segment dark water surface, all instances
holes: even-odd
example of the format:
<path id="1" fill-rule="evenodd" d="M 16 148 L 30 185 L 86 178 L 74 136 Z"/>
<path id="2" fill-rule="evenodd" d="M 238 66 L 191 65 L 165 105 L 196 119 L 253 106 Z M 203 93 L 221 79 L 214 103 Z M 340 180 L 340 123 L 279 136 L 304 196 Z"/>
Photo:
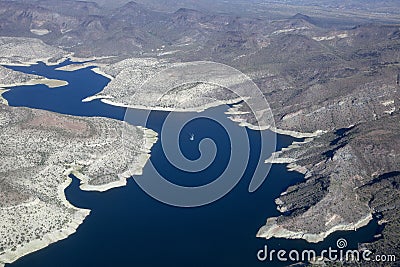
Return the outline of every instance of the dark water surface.
<path id="1" fill-rule="evenodd" d="M 255 237 L 258 230 L 265 222 L 268 217 L 279 216 L 274 199 L 289 186 L 303 180 L 302 174 L 288 172 L 283 164 L 274 164 L 263 185 L 254 193 L 249 193 L 248 189 L 260 152 L 260 133 L 246 129 L 249 135 L 251 153 L 248 168 L 238 185 L 225 197 L 209 205 L 196 208 L 179 208 L 166 205 L 155 200 L 142 191 L 133 179 L 129 179 L 126 187 L 113 189 L 103 193 L 93 192 L 84 192 L 79 189 L 79 181 L 75 178 L 65 192 L 68 200 L 75 206 L 92 210 L 91 214 L 78 229 L 77 233 L 48 247 L 24 257 L 9 266 L 14 267 L 44 267 L 131 266 L 147 267 L 166 266 L 184 267 L 191 266 L 239 266 L 285 266 L 289 263 L 272 262 L 259 262 L 255 254 L 267 244 L 270 249 L 313 249 L 320 251 L 329 247 L 336 248 L 336 239 L 345 238 L 348 242 L 348 248 L 356 248 L 358 243 L 369 241 L 378 229 L 375 221 L 357 231 L 337 232 L 331 235 L 323 242 L 311 244 L 301 240 L 289 240 L 279 239 L 263 240 Z M 51 89 L 41 85 L 15 87 L 3 95 L 11 106 L 22 106 L 54 111 L 59 113 L 83 116 L 99 116 L 123 120 L 125 112 L 124 108 L 110 106 L 98 100 L 83 104 L 81 100 L 101 91 L 109 80 L 87 68 L 71 72 L 56 71 L 55 68 L 72 63 L 67 61 L 57 66 L 47 66 L 42 63 L 28 67 L 9 67 L 15 70 L 41 75 L 50 78 L 69 81 L 69 86 Z M 187 184 L 194 186 L 210 182 L 226 166 L 229 155 L 229 141 L 226 133 L 207 119 L 200 119 L 189 124 L 187 132 L 196 132 L 196 138 L 212 138 L 216 144 L 219 152 L 211 168 L 207 170 L 215 175 L 198 175 Z M 188 180 L 179 180 L 183 173 L 169 165 L 163 154 L 160 140 L 152 147 L 151 162 L 172 181 L 185 184 Z M 195 159 L 199 157 L 198 144 L 182 137 L 179 144 L 186 158 Z M 153 112 L 146 126 L 160 133 L 163 122 L 169 112 Z M 289 146 L 295 139 L 287 136 L 279 135 L 277 142 L 278 149 Z M 218 114 L 224 111 L 222 107 L 217 107 L 206 112 Z M 144 169 L 143 180 L 147 177 L 148 163 Z M 145 113 L 137 109 L 138 118 Z"/>

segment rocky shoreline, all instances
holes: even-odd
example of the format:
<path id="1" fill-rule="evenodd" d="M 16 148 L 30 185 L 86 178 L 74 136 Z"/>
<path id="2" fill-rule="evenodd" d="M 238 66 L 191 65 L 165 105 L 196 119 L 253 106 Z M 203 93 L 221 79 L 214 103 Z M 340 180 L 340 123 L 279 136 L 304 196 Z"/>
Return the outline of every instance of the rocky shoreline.
<path id="1" fill-rule="evenodd" d="M 53 232 L 47 233 L 39 239 L 35 239 L 27 243 L 17 246 L 14 250 L 10 249 L 3 251 L 0 255 L 0 267 L 7 263 L 11 263 L 24 256 L 44 248 L 55 242 L 65 239 L 76 232 L 79 227 L 90 213 L 90 210 L 83 209 L 79 209 L 71 205 L 67 200 L 65 196 L 64 191 L 71 183 L 71 178 L 67 177 L 64 183 L 60 185 L 58 193 L 58 197 L 63 203 L 67 207 L 73 209 L 76 211 L 70 223 L 66 225 L 61 229 Z"/>
<path id="2" fill-rule="evenodd" d="M 81 166 L 75 166 L 69 169 L 68 172 L 73 175 L 81 181 L 80 189 L 84 191 L 93 191 L 104 192 L 109 190 L 115 188 L 126 186 L 127 182 L 126 180 L 131 177 L 135 175 L 142 175 L 144 166 L 146 165 L 151 155 L 150 151 L 153 146 L 158 140 L 158 134 L 152 130 L 142 127 L 137 127 L 143 130 L 143 134 L 142 139 L 144 142 L 142 153 L 138 158 L 136 162 L 131 166 L 129 170 L 123 173 L 118 175 L 118 180 L 106 184 L 98 185 L 89 185 L 90 178 L 85 175 L 81 172 Z"/>
<path id="3" fill-rule="evenodd" d="M 22 86 L 37 85 L 41 84 L 45 85 L 50 88 L 55 88 L 64 86 L 68 85 L 68 82 L 66 81 L 58 80 L 54 79 L 40 78 L 42 79 L 38 79 L 30 80 L 25 82 L 17 83 L 4 84 L 0 84 L 0 87 L 6 88 L 13 87 Z"/>
<path id="4" fill-rule="evenodd" d="M 75 166 L 79 166 L 79 171 L 86 179 L 87 185 L 99 189 L 114 186 L 120 177 L 127 177 L 133 173 L 139 175 L 149 158 L 150 149 L 157 140 L 156 134 L 152 131 L 141 127 L 132 126 L 122 122 L 104 118 L 79 118 L 45 111 L 10 107 L 0 104 L 0 115 L 1 141 L 2 167 L 0 174 L 2 185 L 0 189 L 0 234 L 2 238 L 0 242 L 0 264 L 10 263 L 27 254 L 36 251 L 73 234 L 91 211 L 75 208 L 66 199 L 64 191 L 71 181 L 69 175 L 74 173 Z M 129 147 L 125 147 L 121 139 L 122 129 L 127 129 L 129 134 L 124 136 Z"/>
<path id="5" fill-rule="evenodd" d="M 203 105 L 195 107 L 179 108 L 180 107 L 175 108 L 173 107 L 169 108 L 165 107 L 157 107 L 159 106 L 152 107 L 135 104 L 125 104 L 114 102 L 112 96 L 102 96 L 98 95 L 100 96 L 95 96 L 84 99 L 84 102 L 88 102 L 97 99 L 101 99 L 102 102 L 113 106 L 128 108 L 137 109 L 157 111 L 180 112 L 197 112 L 199 113 L 204 111 L 207 109 L 223 105 L 227 105 L 237 103 L 237 102 L 242 100 L 241 98 L 231 99 L 233 100 L 221 101 L 217 101 Z"/>
<path id="6" fill-rule="evenodd" d="M 7 89 L 1 88 L 0 89 L 0 104 L 8 105 L 8 101 L 3 97 L 2 98 L 2 94 L 8 91 Z"/>
<path id="7" fill-rule="evenodd" d="M 303 239 L 310 243 L 316 243 L 321 242 L 327 237 L 331 234 L 337 231 L 354 231 L 358 229 L 367 225 L 372 219 L 372 215 L 368 214 L 365 218 L 362 218 L 358 221 L 354 223 L 342 224 L 338 224 L 324 232 L 322 232 L 315 234 L 305 233 L 301 231 L 297 232 L 289 230 L 277 224 L 277 218 L 272 218 L 268 219 L 266 225 L 260 228 L 256 236 L 260 238 L 270 239 L 271 238 L 299 239 Z"/>
<path id="8" fill-rule="evenodd" d="M 257 237 L 268 239 L 272 238 L 303 239 L 311 243 L 320 242 L 330 234 L 336 231 L 355 230 L 365 226 L 381 211 L 374 202 L 386 203 L 382 197 L 374 197 L 381 189 L 383 182 L 390 183 L 391 182 L 374 178 L 383 173 L 389 173 L 382 175 L 395 182 L 399 166 L 396 160 L 397 151 L 393 146 L 399 145 L 391 141 L 399 135 L 398 120 L 398 113 L 373 122 L 364 123 L 333 133 L 326 133 L 292 145 L 288 148 L 274 154 L 267 162 L 285 164 L 290 171 L 296 171 L 305 175 L 304 182 L 291 186 L 276 199 L 277 209 L 284 214 L 278 217 L 269 218 L 264 226 L 257 232 Z M 392 214 L 394 207 L 380 204 L 391 212 L 386 215 L 393 219 L 384 221 L 389 226 L 395 222 Z M 382 242 L 373 242 L 369 247 L 373 247 Z"/>

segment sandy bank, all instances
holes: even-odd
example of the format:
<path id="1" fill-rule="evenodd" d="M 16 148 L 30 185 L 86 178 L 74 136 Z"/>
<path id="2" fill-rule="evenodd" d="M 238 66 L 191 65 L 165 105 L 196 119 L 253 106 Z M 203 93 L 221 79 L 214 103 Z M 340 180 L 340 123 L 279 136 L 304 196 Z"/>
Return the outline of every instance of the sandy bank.
<path id="1" fill-rule="evenodd" d="M 297 171 L 301 173 L 303 173 L 305 168 L 294 163 L 298 160 L 294 158 L 281 157 L 282 152 L 288 151 L 292 149 L 299 148 L 301 144 L 304 144 L 312 141 L 314 139 L 312 138 L 307 138 L 302 142 L 293 142 L 290 146 L 282 148 L 280 151 L 273 152 L 270 157 L 266 160 L 265 159 L 265 163 L 276 164 L 289 164 L 287 167 L 289 171 Z"/>
<path id="2" fill-rule="evenodd" d="M 265 163 L 276 164 L 287 164 L 295 162 L 297 160 L 290 158 L 281 158 L 277 155 L 279 155 L 279 152 L 274 152 L 266 161 L 265 159 Z"/>
<path id="3" fill-rule="evenodd" d="M 217 101 L 204 105 L 198 107 L 190 108 L 171 108 L 157 107 L 153 107 L 138 105 L 129 105 L 121 103 L 114 102 L 112 96 L 102 96 L 101 99 L 102 102 L 113 106 L 128 108 L 146 110 L 162 111 L 175 112 L 197 112 L 199 113 L 204 111 L 207 109 L 223 105 L 232 104 L 236 103 L 242 100 L 241 99 L 241 98 L 234 99 L 227 101 L 223 102 L 221 101 Z M 90 101 L 94 99 L 99 99 L 99 97 L 93 96 L 94 97 L 89 97 L 83 100 L 86 102 Z"/>
<path id="4" fill-rule="evenodd" d="M 54 79 L 50 79 L 45 78 L 41 79 L 36 79 L 25 82 L 20 83 L 6 84 L 0 84 L 0 87 L 4 87 L 6 88 L 11 87 L 22 86 L 37 85 L 41 84 L 45 85 L 50 88 L 55 88 L 64 86 L 68 85 L 68 82 L 66 81 Z"/>
<path id="5" fill-rule="evenodd" d="M 326 231 L 317 234 L 313 234 L 301 232 L 297 232 L 291 231 L 286 229 L 281 226 L 278 226 L 276 222 L 276 218 L 271 218 L 267 220 L 267 224 L 261 228 L 257 234 L 257 237 L 268 239 L 273 238 L 298 239 L 303 239 L 310 243 L 317 243 L 322 241 L 328 236 L 333 233 L 337 231 L 345 231 L 356 230 L 367 225 L 372 219 L 372 215 L 368 213 L 368 215 L 358 221 L 354 223 L 345 223 L 339 224 L 333 227 Z"/>
<path id="6" fill-rule="evenodd" d="M 92 71 L 109 79 L 112 80 L 114 79 L 114 77 L 100 70 L 100 68 L 93 68 Z"/>
<path id="7" fill-rule="evenodd" d="M 247 122 L 244 118 L 240 118 L 236 116 L 236 117 L 231 116 L 227 117 L 232 121 L 238 123 L 238 125 L 242 127 L 246 127 L 252 130 L 258 131 L 262 131 L 270 129 L 272 129 L 271 125 L 254 125 Z"/>
<path id="8" fill-rule="evenodd" d="M 294 163 L 290 163 L 287 165 L 288 171 L 290 171 L 297 172 L 302 174 L 305 175 L 308 171 L 308 169 L 306 167 L 298 165 L 299 164 Z"/>
<path id="9" fill-rule="evenodd" d="M 99 60 L 106 59 L 115 58 L 118 56 L 110 56 L 92 57 L 86 57 L 84 58 L 75 56 L 75 55 L 76 54 L 72 53 L 68 55 L 68 59 L 69 59 L 73 62 L 81 63 L 83 62 Z"/>
<path id="10" fill-rule="evenodd" d="M 50 33 L 51 31 L 47 29 L 32 29 L 29 31 L 36 35 L 42 36 Z"/>
<path id="11" fill-rule="evenodd" d="M 318 130 L 312 133 L 305 133 L 288 130 L 286 130 L 275 128 L 271 128 L 272 131 L 279 134 L 291 136 L 295 138 L 308 138 L 317 137 L 325 133 L 326 133 L 326 131 Z"/>
<path id="12" fill-rule="evenodd" d="M 102 100 L 103 99 L 112 99 L 112 97 L 111 96 L 101 95 L 94 95 L 96 96 L 91 96 L 86 98 L 81 101 L 84 102 L 90 102 L 98 99 Z"/>
<path id="13" fill-rule="evenodd" d="M 112 57 L 102 57 L 82 58 L 78 58 L 73 56 L 69 56 L 69 57 L 65 59 L 69 59 L 74 63 L 72 64 L 61 67 L 55 69 L 57 70 L 64 71 L 74 71 L 82 69 L 89 67 L 97 67 L 93 69 L 94 72 L 104 76 L 111 79 L 113 78 L 100 70 L 99 67 L 106 65 L 101 63 L 96 63 L 96 60 L 106 59 Z"/>
<path id="14" fill-rule="evenodd" d="M 62 240 L 75 233 L 80 224 L 82 224 L 85 218 L 90 214 L 90 210 L 83 209 L 79 209 L 71 205 L 67 200 L 65 196 L 64 190 L 69 186 L 72 180 L 68 177 L 63 184 L 60 185 L 58 189 L 58 196 L 62 202 L 66 207 L 76 210 L 70 222 L 61 229 L 50 233 L 45 234 L 41 239 L 36 239 L 24 244 L 18 245 L 14 251 L 10 249 L 4 251 L 4 253 L 0 255 L 0 266 L 4 266 L 4 264 L 13 262 L 22 257 L 26 255 L 44 248 L 57 241 Z"/>
<path id="15" fill-rule="evenodd" d="M 0 88 L 0 103 L 7 105 L 8 105 L 8 101 L 3 97 L 2 98 L 2 94 L 8 91 L 9 91 L 9 90 L 2 88 Z"/>
<path id="16" fill-rule="evenodd" d="M 96 64 L 84 63 L 80 63 L 78 64 L 74 64 L 68 65 L 61 67 L 55 69 L 55 70 L 62 71 L 66 71 L 71 72 L 75 71 L 89 67 L 94 66 L 96 66 Z"/>
<path id="17" fill-rule="evenodd" d="M 68 82 L 66 81 L 53 79 L 49 79 L 45 78 L 45 79 L 36 80 L 32 80 L 32 82 L 27 82 L 29 83 L 25 85 L 32 85 L 43 84 L 49 87 L 50 88 L 55 88 L 64 86 L 68 85 Z"/>

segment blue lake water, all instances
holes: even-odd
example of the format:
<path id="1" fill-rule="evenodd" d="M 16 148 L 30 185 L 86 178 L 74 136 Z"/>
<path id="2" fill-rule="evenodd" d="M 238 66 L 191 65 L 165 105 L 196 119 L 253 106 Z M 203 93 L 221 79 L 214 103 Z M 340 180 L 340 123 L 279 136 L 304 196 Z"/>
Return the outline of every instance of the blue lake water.
<path id="1" fill-rule="evenodd" d="M 22 267 L 119 266 L 123 267 L 134 266 L 146 267 L 167 266 L 241 266 L 285 266 L 289 263 L 273 262 L 259 262 L 255 254 L 267 244 L 270 249 L 313 249 L 320 251 L 329 247 L 336 248 L 336 239 L 347 238 L 349 248 L 356 248 L 358 243 L 370 241 L 378 229 L 375 221 L 356 231 L 337 232 L 331 235 L 324 241 L 317 244 L 310 244 L 301 240 L 270 239 L 266 240 L 256 238 L 257 231 L 265 222 L 268 217 L 279 216 L 274 199 L 289 186 L 303 180 L 302 174 L 288 172 L 283 164 L 273 165 L 266 180 L 256 192 L 249 194 L 248 189 L 260 152 L 260 132 L 247 130 L 250 142 L 251 154 L 248 167 L 238 185 L 223 198 L 209 205 L 196 208 L 179 208 L 160 203 L 143 192 L 133 179 L 129 179 L 126 187 L 113 189 L 103 193 L 93 192 L 84 192 L 79 189 L 79 181 L 75 178 L 65 192 L 68 199 L 74 206 L 91 209 L 91 214 L 78 229 L 76 234 L 20 259 L 6 267 Z M 59 113 L 82 116 L 99 116 L 123 120 L 126 109 L 105 104 L 98 100 L 83 104 L 81 100 L 101 91 L 109 80 L 87 68 L 71 72 L 59 71 L 54 69 L 72 63 L 67 61 L 57 66 L 47 66 L 42 63 L 28 67 L 9 67 L 15 70 L 41 75 L 50 78 L 69 81 L 69 86 L 52 89 L 42 85 L 15 87 L 3 95 L 11 106 L 23 106 L 53 111 Z M 215 175 L 194 175 L 190 181 L 181 179 L 182 173 L 168 164 L 159 141 L 152 147 L 151 162 L 173 182 L 194 186 L 208 183 L 226 166 L 229 155 L 229 144 L 226 133 L 207 119 L 199 119 L 188 125 L 187 132 L 196 132 L 196 138 L 212 138 L 216 144 L 219 152 L 213 164 L 207 171 Z M 190 160 L 199 157 L 198 142 L 192 142 L 187 138 L 181 138 L 179 142 L 182 151 Z M 157 111 L 152 113 L 145 126 L 159 132 L 166 117 L 170 113 Z M 279 135 L 277 139 L 277 149 L 290 145 L 295 139 L 287 136 Z M 217 107 L 206 111 L 210 114 L 219 114 L 224 112 L 223 107 Z M 148 163 L 144 169 L 143 180 L 149 172 Z M 134 110 L 138 117 L 143 116 L 144 111 Z M 177 117 L 187 116 L 181 113 Z M 234 123 L 226 119 L 226 123 Z"/>

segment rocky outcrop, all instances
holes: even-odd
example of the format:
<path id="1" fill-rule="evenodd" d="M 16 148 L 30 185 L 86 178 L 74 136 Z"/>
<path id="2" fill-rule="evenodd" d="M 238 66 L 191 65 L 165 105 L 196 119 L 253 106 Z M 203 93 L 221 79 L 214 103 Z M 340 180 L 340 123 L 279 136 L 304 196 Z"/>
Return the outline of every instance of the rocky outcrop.
<path id="1" fill-rule="evenodd" d="M 400 114 L 395 115 L 387 116 L 373 122 L 364 123 L 351 128 L 338 131 L 336 135 L 328 133 L 292 148 L 281 152 L 278 157 L 295 159 L 295 164 L 302 167 L 306 178 L 304 182 L 288 188 L 276 201 L 279 210 L 286 214 L 279 217 L 268 219 L 267 224 L 260 229 L 258 236 L 266 238 L 276 237 L 305 239 L 310 242 L 318 242 L 323 240 L 328 234 L 338 230 L 353 230 L 365 225 L 372 219 L 372 214 L 376 215 L 381 212 L 385 212 L 387 221 L 398 220 L 392 216 L 398 208 L 397 199 L 383 195 L 382 188 L 394 191 L 390 194 L 397 195 L 398 189 L 392 186 L 399 175 L 400 166 L 399 157 L 400 145 L 398 141 L 400 136 L 399 120 Z M 387 183 L 392 180 L 392 185 Z"/>

